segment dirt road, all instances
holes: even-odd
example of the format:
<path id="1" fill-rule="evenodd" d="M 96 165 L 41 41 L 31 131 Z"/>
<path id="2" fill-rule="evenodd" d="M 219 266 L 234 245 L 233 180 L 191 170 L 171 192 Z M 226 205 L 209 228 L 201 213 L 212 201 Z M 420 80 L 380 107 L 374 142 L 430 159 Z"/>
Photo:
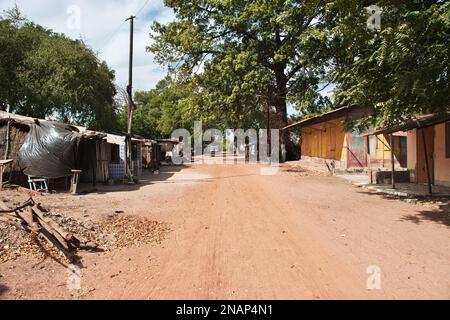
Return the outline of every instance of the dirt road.
<path id="1" fill-rule="evenodd" d="M 140 215 L 170 223 L 172 231 L 163 244 L 122 249 L 109 253 L 83 255 L 82 288 L 79 292 L 68 292 L 65 286 L 67 274 L 63 267 L 49 263 L 45 268 L 34 267 L 18 262 L 9 262 L 0 266 L 0 298 L 7 298 L 183 299 L 398 299 L 403 298 L 422 299 L 427 298 L 450 299 L 450 233 L 448 215 L 424 207 L 382 197 L 357 188 L 340 179 L 284 168 L 276 176 L 261 176 L 258 166 L 205 165 L 167 170 L 158 176 L 153 176 L 131 191 L 126 188 L 72 198 L 59 196 L 60 206 L 81 205 L 92 215 L 120 209 L 129 214 Z M 371 284 L 380 285 L 380 289 L 367 290 L 368 278 Z"/>

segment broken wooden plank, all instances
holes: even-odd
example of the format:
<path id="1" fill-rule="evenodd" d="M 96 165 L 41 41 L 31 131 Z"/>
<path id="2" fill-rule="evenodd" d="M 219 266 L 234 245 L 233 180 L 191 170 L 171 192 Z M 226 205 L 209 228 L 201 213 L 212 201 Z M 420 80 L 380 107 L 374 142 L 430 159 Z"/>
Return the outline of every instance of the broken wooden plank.
<path id="1" fill-rule="evenodd" d="M 33 233 L 38 233 L 40 230 L 41 229 L 39 225 L 35 220 L 33 216 L 33 212 L 31 207 L 28 207 L 26 211 L 24 212 L 21 210 L 16 212 L 16 215 L 20 217 L 28 226 Z"/>
<path id="2" fill-rule="evenodd" d="M 74 261 L 75 259 L 75 255 L 70 251 L 63 246 L 61 244 L 50 232 L 45 229 L 41 229 L 40 234 L 40 236 L 44 238 L 47 242 L 56 248 L 63 253 L 66 258 L 70 261 Z"/>
<path id="3" fill-rule="evenodd" d="M 69 245 L 68 244 L 64 237 L 59 234 L 55 229 L 42 218 L 37 214 L 36 214 L 39 223 L 42 227 L 41 232 L 45 232 L 49 234 L 54 237 L 55 240 L 59 243 L 60 247 L 64 248 L 65 250 L 70 251 Z"/>
<path id="4" fill-rule="evenodd" d="M 33 212 L 42 220 L 46 222 L 49 226 L 59 233 L 66 241 L 70 241 L 71 238 L 72 240 L 72 235 L 68 232 L 63 229 L 60 225 L 51 219 L 50 218 L 46 218 L 44 212 L 40 207 L 39 205 L 36 205 L 32 207 Z"/>
<path id="5" fill-rule="evenodd" d="M 30 206 L 33 206 L 35 203 L 33 199 L 31 198 L 28 200 L 23 204 L 13 209 L 4 209 L 0 210 L 0 214 L 5 213 L 13 213 L 20 210 Z"/>

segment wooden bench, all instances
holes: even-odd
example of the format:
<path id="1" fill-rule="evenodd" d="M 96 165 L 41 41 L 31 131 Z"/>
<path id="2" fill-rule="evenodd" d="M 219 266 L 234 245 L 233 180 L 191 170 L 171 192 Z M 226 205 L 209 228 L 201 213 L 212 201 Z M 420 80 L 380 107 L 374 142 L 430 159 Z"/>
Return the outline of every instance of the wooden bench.
<path id="1" fill-rule="evenodd" d="M 31 190 L 39 192 L 43 191 L 48 192 L 48 183 L 47 179 L 37 177 L 29 176 L 28 177 L 28 182 Z"/>
<path id="2" fill-rule="evenodd" d="M 82 171 L 80 170 L 71 170 L 73 174 L 72 178 L 71 187 L 71 191 L 73 195 L 77 194 L 78 185 L 79 181 L 79 178 L 82 173 Z"/>

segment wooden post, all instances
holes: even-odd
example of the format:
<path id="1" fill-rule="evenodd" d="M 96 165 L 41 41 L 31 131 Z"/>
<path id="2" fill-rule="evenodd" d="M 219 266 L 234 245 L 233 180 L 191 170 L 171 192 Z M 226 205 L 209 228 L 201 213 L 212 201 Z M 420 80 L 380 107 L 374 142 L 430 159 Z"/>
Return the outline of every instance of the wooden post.
<path id="1" fill-rule="evenodd" d="M 431 178 L 430 167 L 428 159 L 428 155 L 427 146 L 425 138 L 425 133 L 423 128 L 420 128 L 422 136 L 423 146 L 425 159 L 427 176 L 428 187 L 428 191 L 431 196 L 432 192 L 432 185 Z"/>
<path id="2" fill-rule="evenodd" d="M 96 185 L 97 179 L 97 162 L 98 156 L 97 152 L 98 148 L 98 141 L 94 141 L 94 149 L 92 153 L 92 157 L 93 173 L 93 187 L 97 186 Z"/>
<path id="3" fill-rule="evenodd" d="M 392 134 L 390 135 L 391 149 L 391 160 L 392 178 L 392 188 L 394 189 L 396 188 L 395 179 L 395 163 L 394 146 L 394 135 Z"/>
<path id="4" fill-rule="evenodd" d="M 366 136 L 366 144 L 367 162 L 368 171 L 370 178 L 370 184 L 373 184 L 373 177 L 371 165 L 370 148 L 370 141 L 369 136 Z"/>
<path id="5" fill-rule="evenodd" d="M 260 132 L 258 132 L 257 139 L 257 162 L 259 163 L 261 161 L 260 146 L 260 135 L 259 137 Z"/>
<path id="6" fill-rule="evenodd" d="M 4 160 L 7 160 L 9 156 L 9 151 L 11 142 L 10 135 L 10 128 L 11 120 L 8 120 L 7 124 L 6 141 L 6 146 L 5 151 Z"/>
<path id="7" fill-rule="evenodd" d="M 269 101 L 270 100 L 266 100 L 267 106 L 267 144 L 268 146 L 267 151 L 267 155 L 270 160 L 272 155 L 272 149 L 271 151 L 272 146 L 271 139 L 271 117 L 270 113 L 271 111 L 271 107 Z"/>
<path id="8" fill-rule="evenodd" d="M 0 164 L 0 190 L 2 190 L 3 186 L 3 168 L 4 168 L 3 164 Z"/>
<path id="9" fill-rule="evenodd" d="M 246 144 L 245 147 L 245 161 L 247 164 L 250 160 L 250 148 L 249 144 Z"/>
<path id="10" fill-rule="evenodd" d="M 127 147 L 126 151 L 127 159 L 127 164 L 126 168 L 130 183 L 134 182 L 133 181 L 132 162 L 132 131 L 133 115 L 135 106 L 133 100 L 133 63 L 134 41 L 134 22 L 135 16 L 132 16 L 125 21 L 130 21 L 130 40 L 129 63 L 129 80 L 127 88 L 128 98 L 128 116 L 127 137 L 126 141 Z"/>
<path id="11" fill-rule="evenodd" d="M 78 185 L 79 181 L 79 177 L 82 172 L 81 170 L 72 170 L 73 175 L 72 178 L 72 183 L 71 190 L 73 195 L 76 195 L 77 193 Z"/>

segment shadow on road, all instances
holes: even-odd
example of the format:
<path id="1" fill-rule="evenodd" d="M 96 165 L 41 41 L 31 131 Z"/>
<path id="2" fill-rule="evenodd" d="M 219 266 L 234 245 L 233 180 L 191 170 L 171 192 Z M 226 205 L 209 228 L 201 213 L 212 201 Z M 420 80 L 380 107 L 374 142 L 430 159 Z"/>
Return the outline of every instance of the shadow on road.
<path id="1" fill-rule="evenodd" d="M 116 192 L 121 192 L 136 191 L 148 185 L 150 185 L 156 182 L 167 181 L 177 173 L 187 167 L 185 166 L 162 166 L 160 171 L 157 175 L 149 171 L 144 171 L 141 177 L 138 177 L 139 179 L 138 183 L 134 184 L 116 184 L 114 185 L 98 184 L 94 187 L 90 184 L 82 184 L 79 188 L 80 192 L 79 193 L 80 196 L 91 194 L 104 194 Z"/>
<path id="2" fill-rule="evenodd" d="M 426 221 L 430 221 L 450 227 L 450 202 L 438 206 L 439 208 L 432 211 L 420 211 L 416 214 L 406 215 L 400 220 L 416 223 L 414 224 L 419 224 Z"/>
<path id="3" fill-rule="evenodd" d="M 357 191 L 358 194 L 361 194 L 371 196 L 376 196 L 381 198 L 385 200 L 393 200 L 398 201 L 402 199 L 401 197 L 395 195 L 379 193 L 375 191 L 364 189 L 362 190 Z"/>
<path id="4" fill-rule="evenodd" d="M 6 292 L 10 290 L 7 286 L 0 284 L 0 297 L 6 293 Z"/>
<path id="5" fill-rule="evenodd" d="M 429 221 L 444 225 L 450 227 L 450 200 L 445 199 L 443 204 L 438 205 L 439 208 L 432 210 L 425 210 L 417 211 L 417 213 L 403 216 L 400 220 L 406 222 L 411 222 L 417 224 L 424 222 Z M 393 200 L 398 201 L 402 199 L 408 199 L 408 198 L 392 195 L 386 194 L 382 194 L 367 190 L 368 191 L 358 191 L 359 194 L 361 194 L 380 197 L 384 200 Z M 438 197 L 422 197 L 422 199 L 414 199 L 414 201 L 425 203 L 429 201 L 440 200 L 442 201 L 442 199 Z"/>

